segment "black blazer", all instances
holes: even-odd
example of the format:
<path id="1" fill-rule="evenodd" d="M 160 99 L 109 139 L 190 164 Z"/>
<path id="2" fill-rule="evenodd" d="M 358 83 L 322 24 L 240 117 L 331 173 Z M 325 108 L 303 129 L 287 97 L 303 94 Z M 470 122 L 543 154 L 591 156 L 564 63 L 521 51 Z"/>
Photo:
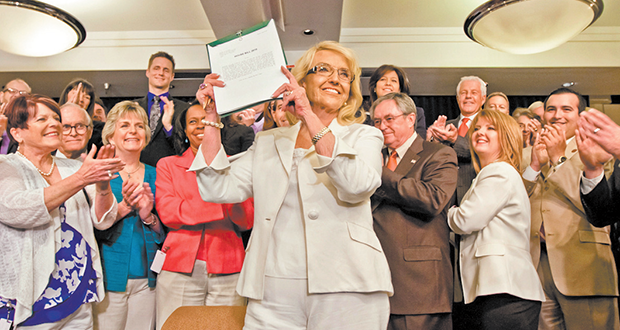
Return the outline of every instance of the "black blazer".
<path id="1" fill-rule="evenodd" d="M 604 176 L 600 183 L 589 193 L 585 195 L 580 193 L 582 202 L 586 215 L 588 221 L 593 225 L 597 227 L 602 227 L 613 224 L 620 221 L 620 160 L 616 160 L 614 166 L 614 170 L 608 181 Z"/>
<path id="2" fill-rule="evenodd" d="M 168 137 L 165 132 L 161 120 L 161 115 L 155 131 L 151 135 L 151 140 L 142 152 L 140 161 L 151 166 L 156 167 L 157 163 L 161 158 L 173 155 L 175 155 L 175 151 L 172 142 L 172 137 Z M 181 113 L 189 107 L 188 103 L 170 97 L 169 99 L 174 102 L 175 109 L 172 121 L 174 124 Z M 148 108 L 147 110 L 148 102 L 146 95 L 145 97 L 135 100 L 148 114 Z"/>
<path id="3" fill-rule="evenodd" d="M 462 199 L 470 187 L 473 180 L 476 176 L 475 170 L 473 166 L 471 156 L 469 144 L 469 136 L 462 137 L 458 135 L 456 142 L 451 146 L 457 154 L 458 166 L 458 173 L 456 193 L 456 205 L 460 205 Z M 460 116 L 455 119 L 446 121 L 446 125 L 453 124 L 457 129 Z"/>

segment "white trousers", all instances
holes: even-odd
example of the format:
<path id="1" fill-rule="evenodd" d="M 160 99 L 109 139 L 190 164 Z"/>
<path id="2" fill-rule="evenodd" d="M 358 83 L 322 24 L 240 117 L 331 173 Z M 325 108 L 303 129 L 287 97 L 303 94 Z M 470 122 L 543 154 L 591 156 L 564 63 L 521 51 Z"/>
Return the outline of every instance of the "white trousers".
<path id="1" fill-rule="evenodd" d="M 326 329 L 335 330 L 385 330 L 388 324 L 390 312 L 389 300 L 386 292 L 362 293 L 346 292 L 342 293 L 308 294 L 307 279 L 286 279 L 265 276 L 265 283 L 263 300 L 249 299 L 245 322 L 244 330 L 268 330 L 272 329 L 303 330 L 322 330 Z"/>
<path id="2" fill-rule="evenodd" d="M 80 308 L 70 315 L 59 321 L 52 323 L 48 323 L 31 326 L 20 326 L 16 327 L 16 330 L 57 330 L 61 329 L 66 330 L 93 330 L 93 307 L 91 302 L 87 304 L 82 304 Z"/>
<path id="3" fill-rule="evenodd" d="M 196 260 L 191 274 L 162 271 L 159 275 L 157 281 L 157 330 L 160 330 L 167 319 L 178 307 L 185 306 L 244 306 L 247 300 L 236 293 L 236 287 L 239 276 L 239 273 L 226 275 L 209 274 L 206 268 L 206 262 L 201 260 Z"/>
<path id="4" fill-rule="evenodd" d="M 152 330 L 155 325 L 155 312 L 156 298 L 155 289 L 148 287 L 148 279 L 129 279 L 127 285 L 125 292 L 116 292 L 106 291 L 105 299 L 94 306 L 94 313 L 95 317 L 94 326 L 95 330 Z"/>

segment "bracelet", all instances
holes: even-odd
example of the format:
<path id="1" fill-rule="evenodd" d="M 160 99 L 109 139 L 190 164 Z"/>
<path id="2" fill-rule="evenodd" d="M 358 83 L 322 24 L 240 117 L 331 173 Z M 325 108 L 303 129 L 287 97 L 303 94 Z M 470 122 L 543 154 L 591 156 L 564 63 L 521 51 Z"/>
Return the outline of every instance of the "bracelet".
<path id="1" fill-rule="evenodd" d="M 331 129 L 327 126 L 322 129 L 316 134 L 312 137 L 312 141 L 313 145 L 317 145 L 316 144 L 323 136 L 329 132 L 331 132 Z"/>
<path id="2" fill-rule="evenodd" d="M 106 192 L 105 193 L 101 191 L 97 191 L 98 194 L 102 196 L 106 196 L 110 194 L 111 190 L 112 189 L 108 189 L 104 191 Z"/>
<path id="3" fill-rule="evenodd" d="M 203 119 L 202 122 L 203 124 L 221 129 L 224 127 L 224 124 L 220 122 L 219 123 L 208 121 L 207 121 Z"/>
<path id="4" fill-rule="evenodd" d="M 144 220 L 142 220 L 142 223 L 145 225 L 150 226 L 156 223 L 157 221 L 157 217 L 152 213 L 151 213 L 149 218 L 152 218 L 152 221 L 148 223 Z"/>

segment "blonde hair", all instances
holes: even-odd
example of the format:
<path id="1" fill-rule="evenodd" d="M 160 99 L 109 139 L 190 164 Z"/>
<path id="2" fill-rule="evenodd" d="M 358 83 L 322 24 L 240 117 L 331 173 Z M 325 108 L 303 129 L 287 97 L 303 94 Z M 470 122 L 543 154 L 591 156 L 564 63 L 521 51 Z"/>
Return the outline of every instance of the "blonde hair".
<path id="1" fill-rule="evenodd" d="M 364 111 L 361 111 L 361 115 L 357 116 L 358 110 L 362 103 L 362 96 L 360 84 L 361 69 L 359 66 L 356 56 L 352 50 L 343 46 L 337 42 L 333 41 L 322 41 L 311 48 L 300 58 L 299 58 L 291 72 L 295 77 L 298 83 L 302 83 L 311 68 L 315 54 L 319 51 L 326 50 L 338 53 L 344 57 L 349 65 L 349 69 L 354 76 L 354 80 L 350 84 L 349 98 L 347 100 L 338 112 L 338 122 L 342 125 L 349 125 L 355 123 L 364 123 L 366 115 Z M 296 120 L 290 124 L 294 124 L 298 121 Z"/>
<path id="2" fill-rule="evenodd" d="M 516 170 L 520 172 L 520 167 L 522 159 L 522 155 L 523 143 L 521 131 L 517 122 L 510 116 L 498 111 L 488 110 L 481 110 L 474 119 L 470 127 L 468 132 L 471 157 L 476 173 L 481 170 L 480 160 L 473 148 L 472 137 L 477 122 L 482 118 L 487 119 L 494 127 L 499 138 L 500 150 L 500 154 L 497 160 L 506 162 L 513 166 Z"/>
<path id="3" fill-rule="evenodd" d="M 123 101 L 116 104 L 110 111 L 107 116 L 107 120 L 101 134 L 102 140 L 104 145 L 109 144 L 109 138 L 114 134 L 118 120 L 126 116 L 131 113 L 135 114 L 144 124 L 145 134 L 145 147 L 150 141 L 151 135 L 152 133 L 149 126 L 148 117 L 145 110 L 137 103 L 132 101 Z"/>

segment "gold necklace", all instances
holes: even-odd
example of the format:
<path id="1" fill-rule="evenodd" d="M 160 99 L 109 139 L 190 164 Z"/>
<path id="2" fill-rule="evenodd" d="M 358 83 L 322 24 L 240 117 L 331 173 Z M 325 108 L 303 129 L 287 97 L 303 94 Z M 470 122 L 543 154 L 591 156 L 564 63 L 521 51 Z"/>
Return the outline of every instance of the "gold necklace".
<path id="1" fill-rule="evenodd" d="M 45 173 L 35 165 L 24 155 L 19 151 L 19 150 L 15 152 L 21 157 L 23 158 L 33 165 L 38 171 L 41 175 L 45 177 L 49 177 L 52 173 L 55 167 L 55 161 L 53 157 L 52 158 L 52 164 L 50 169 L 49 172 Z"/>
<path id="2" fill-rule="evenodd" d="M 130 172 L 129 172 L 124 169 L 122 170 L 128 175 L 128 179 L 132 177 L 130 176 L 135 173 L 139 170 L 140 170 L 142 166 L 140 163 L 139 165 L 134 171 Z"/>

